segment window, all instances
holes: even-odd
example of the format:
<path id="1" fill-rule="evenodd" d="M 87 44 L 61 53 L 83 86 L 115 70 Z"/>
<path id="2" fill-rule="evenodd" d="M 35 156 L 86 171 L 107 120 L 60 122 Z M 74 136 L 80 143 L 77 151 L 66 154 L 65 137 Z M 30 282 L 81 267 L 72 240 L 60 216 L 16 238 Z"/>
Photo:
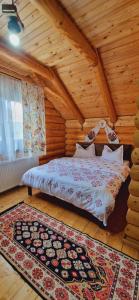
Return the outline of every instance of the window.
<path id="1" fill-rule="evenodd" d="M 42 88 L 34 85 L 32 85 L 26 82 L 14 79 L 6 75 L 0 75 L 0 161 L 5 160 L 14 160 L 25 155 L 25 156 L 40 155 L 45 153 L 45 136 L 45 117 L 44 96 L 44 92 Z"/>
<path id="2" fill-rule="evenodd" d="M 12 101 L 11 103 L 12 115 L 13 124 L 14 136 L 15 152 L 17 157 L 20 157 L 20 154 L 22 157 L 22 151 L 19 150 L 23 149 L 23 110 L 22 103 Z"/>
<path id="3" fill-rule="evenodd" d="M 22 100 L 21 85 L 20 81 L 16 80 L 4 75 L 0 75 L 0 160 L 12 160 L 17 158 L 23 155 L 23 115 Z"/>

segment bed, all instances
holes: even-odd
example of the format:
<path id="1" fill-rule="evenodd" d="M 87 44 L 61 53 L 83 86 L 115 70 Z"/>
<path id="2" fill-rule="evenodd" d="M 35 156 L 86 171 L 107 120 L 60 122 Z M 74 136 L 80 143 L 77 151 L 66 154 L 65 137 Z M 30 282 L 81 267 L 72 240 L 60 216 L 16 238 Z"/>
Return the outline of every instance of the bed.
<path id="1" fill-rule="evenodd" d="M 92 159 L 85 159 L 70 157 L 66 157 L 55 159 L 44 165 L 33 168 L 26 172 L 23 176 L 22 180 L 23 184 L 29 187 L 29 194 L 32 188 L 36 188 L 46 194 L 56 197 L 77 207 L 89 213 L 105 227 L 107 227 L 110 231 L 117 232 L 123 229 L 126 223 L 125 215 L 126 216 L 128 192 L 129 176 L 129 167 L 126 162 L 122 165 L 115 163 L 111 163 L 105 160 L 100 157 L 104 144 L 95 144 L 96 157 Z M 132 145 L 124 145 L 124 161 L 131 161 L 131 155 Z M 107 144 L 112 150 L 116 150 L 121 145 L 113 144 Z M 80 143 L 82 147 L 86 148 L 91 144 L 87 143 Z"/>

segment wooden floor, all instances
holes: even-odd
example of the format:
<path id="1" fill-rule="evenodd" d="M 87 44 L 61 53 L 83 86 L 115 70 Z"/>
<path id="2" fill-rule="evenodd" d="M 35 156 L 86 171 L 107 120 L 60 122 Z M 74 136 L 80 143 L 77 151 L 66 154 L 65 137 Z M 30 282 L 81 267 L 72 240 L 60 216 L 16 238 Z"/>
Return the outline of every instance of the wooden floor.
<path id="1" fill-rule="evenodd" d="M 38 191 L 33 191 L 33 196 L 29 197 L 27 194 L 27 190 L 24 186 L 4 193 L 0 195 L 0 212 L 14 205 L 23 200 L 27 203 L 45 212 L 69 225 L 78 229 L 83 232 L 87 233 L 91 236 L 105 243 L 110 246 L 127 254 L 135 258 L 139 259 L 139 251 L 122 244 L 123 232 L 116 234 L 110 234 L 106 231 L 101 229 L 95 224 L 86 218 L 81 216 L 76 213 L 57 205 L 56 203 L 51 203 L 50 200 L 42 199 L 36 195 L 38 195 Z M 0 300 L 37 300 L 41 299 L 32 289 L 28 284 L 23 281 L 18 273 L 16 273 L 3 257 L 0 257 Z"/>

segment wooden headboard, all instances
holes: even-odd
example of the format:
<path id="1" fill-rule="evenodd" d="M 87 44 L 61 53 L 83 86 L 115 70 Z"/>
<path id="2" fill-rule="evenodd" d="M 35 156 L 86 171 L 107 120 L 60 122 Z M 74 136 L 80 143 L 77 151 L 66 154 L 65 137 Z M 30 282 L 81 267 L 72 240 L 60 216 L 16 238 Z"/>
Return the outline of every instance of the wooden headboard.
<path id="1" fill-rule="evenodd" d="M 103 152 L 104 145 L 106 145 L 113 150 L 113 151 L 117 149 L 122 145 L 123 145 L 124 152 L 123 159 L 126 160 L 130 161 L 131 164 L 131 154 L 133 149 L 133 145 L 129 144 L 113 144 L 99 143 L 95 143 L 95 148 L 96 156 L 101 156 L 102 154 L 102 150 Z M 80 144 L 85 150 L 90 144 L 91 146 L 91 143 L 85 142 L 80 142 L 82 143 L 77 143 Z"/>

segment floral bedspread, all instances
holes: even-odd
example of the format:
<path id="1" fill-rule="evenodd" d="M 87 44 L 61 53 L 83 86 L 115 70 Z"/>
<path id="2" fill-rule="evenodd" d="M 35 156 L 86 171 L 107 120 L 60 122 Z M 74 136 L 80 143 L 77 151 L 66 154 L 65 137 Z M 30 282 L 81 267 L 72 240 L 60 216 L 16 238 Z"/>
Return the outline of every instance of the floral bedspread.
<path id="1" fill-rule="evenodd" d="M 107 225 L 107 220 L 114 208 L 116 195 L 117 195 L 122 184 L 125 180 L 129 174 L 129 168 L 126 164 L 120 165 L 116 163 L 112 163 L 102 159 L 102 158 L 97 157 L 93 159 L 65 158 L 55 159 L 44 165 L 32 168 L 23 175 L 22 179 L 22 183 L 29 186 L 40 189 L 41 191 L 59 198 L 64 200 L 72 204 L 89 212 L 103 222 L 104 225 Z"/>

